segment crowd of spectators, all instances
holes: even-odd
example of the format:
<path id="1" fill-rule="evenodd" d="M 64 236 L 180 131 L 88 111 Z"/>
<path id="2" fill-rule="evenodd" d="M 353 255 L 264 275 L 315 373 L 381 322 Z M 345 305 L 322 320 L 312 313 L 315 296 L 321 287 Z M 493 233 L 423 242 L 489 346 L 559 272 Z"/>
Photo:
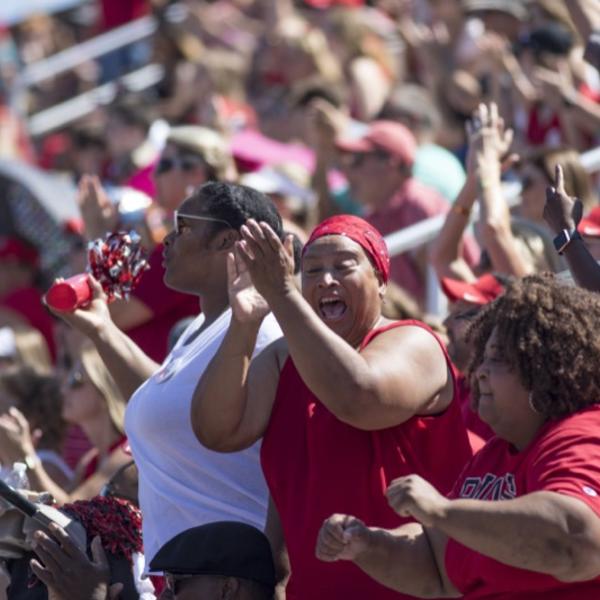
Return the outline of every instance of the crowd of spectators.
<path id="1" fill-rule="evenodd" d="M 590 599 L 600 597 L 600 425 L 597 323 L 600 313 L 600 32 L 599 0 L 82 0 L 57 13 L 31 15 L 19 23 L 0 24 L 0 328 L 0 479 L 25 489 L 37 512 L 25 518 L 7 502 L 0 506 L 0 597 L 63 600 L 168 599 L 302 600 L 429 597 Z M 138 233 L 149 265 L 129 298 L 114 299 L 90 276 L 90 301 L 72 311 L 50 309 L 44 296 L 54 280 L 86 271 L 88 243 L 115 231 Z M 135 22 L 147 22 L 149 35 L 95 56 L 86 54 L 87 42 Z M 383 237 L 437 217 L 437 233 L 401 252 L 391 252 Z M 75 47 L 82 57 L 74 67 L 42 77 L 45 59 Z M 48 185 L 42 200 L 14 166 L 23 165 Z"/>

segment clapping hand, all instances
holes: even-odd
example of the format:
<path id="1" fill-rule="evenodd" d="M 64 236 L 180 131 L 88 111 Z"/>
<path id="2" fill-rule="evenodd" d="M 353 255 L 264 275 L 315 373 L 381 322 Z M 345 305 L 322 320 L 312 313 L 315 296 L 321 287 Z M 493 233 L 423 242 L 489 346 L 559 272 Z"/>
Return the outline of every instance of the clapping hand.
<path id="1" fill-rule="evenodd" d="M 557 234 L 566 229 L 571 232 L 575 230 L 581 220 L 583 212 L 583 205 L 580 199 L 569 196 L 564 186 L 564 174 L 561 166 L 557 165 L 555 169 L 555 185 L 546 187 L 546 200 L 544 208 L 544 218 L 553 232 Z"/>
<path id="2" fill-rule="evenodd" d="M 318 536 L 316 550 L 316 557 L 323 561 L 332 562 L 339 560 L 353 560 L 368 548 L 370 531 L 363 522 L 356 518 L 348 515 L 335 514 L 324 521 Z"/>
<path id="3" fill-rule="evenodd" d="M 250 218 L 240 229 L 242 240 L 236 243 L 236 250 L 246 267 L 256 290 L 269 302 L 273 298 L 281 295 L 285 295 L 296 288 L 294 277 L 293 237 L 288 235 L 283 243 L 267 223 L 258 223 Z"/>
<path id="4" fill-rule="evenodd" d="M 229 302 L 236 319 L 241 322 L 254 322 L 262 320 L 270 310 L 266 301 L 256 289 L 253 284 L 248 267 L 240 255 L 239 249 L 235 248 L 233 252 L 229 254 L 227 258 L 228 290 Z"/>

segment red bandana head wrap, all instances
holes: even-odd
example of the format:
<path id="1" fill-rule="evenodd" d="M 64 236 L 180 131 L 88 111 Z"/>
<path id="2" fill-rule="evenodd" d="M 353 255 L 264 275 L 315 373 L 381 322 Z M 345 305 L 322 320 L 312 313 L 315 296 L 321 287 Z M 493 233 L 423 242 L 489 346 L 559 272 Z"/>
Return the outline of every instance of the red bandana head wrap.
<path id="1" fill-rule="evenodd" d="M 303 255 L 311 244 L 317 239 L 329 235 L 341 235 L 347 237 L 360 245 L 369 256 L 385 282 L 389 280 L 390 259 L 385 241 L 378 230 L 361 218 L 351 215 L 337 215 L 327 219 L 318 225 L 313 231 L 303 250 Z"/>

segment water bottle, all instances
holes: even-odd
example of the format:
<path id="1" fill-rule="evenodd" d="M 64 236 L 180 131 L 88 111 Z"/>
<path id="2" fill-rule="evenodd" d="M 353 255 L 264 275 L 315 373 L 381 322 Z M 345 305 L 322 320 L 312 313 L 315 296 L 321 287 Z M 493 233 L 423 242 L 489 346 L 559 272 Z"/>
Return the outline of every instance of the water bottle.
<path id="1" fill-rule="evenodd" d="M 27 464 L 20 462 L 15 462 L 13 465 L 11 470 L 4 479 L 5 482 L 16 490 L 26 490 L 31 489 L 27 475 Z"/>

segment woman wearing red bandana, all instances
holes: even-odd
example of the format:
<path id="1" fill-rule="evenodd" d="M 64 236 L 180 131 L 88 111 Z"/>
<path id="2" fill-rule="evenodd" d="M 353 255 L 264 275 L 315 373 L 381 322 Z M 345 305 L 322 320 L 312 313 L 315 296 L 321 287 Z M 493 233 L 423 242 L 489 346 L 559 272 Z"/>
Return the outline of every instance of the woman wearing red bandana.
<path id="1" fill-rule="evenodd" d="M 302 293 L 294 282 L 291 238 L 282 244 L 265 224 L 248 221 L 229 261 L 229 294 L 234 316 L 220 349 L 197 386 L 192 405 L 192 424 L 198 440 L 213 450 L 225 452 L 243 449 L 262 437 L 262 464 L 274 506 L 267 528 L 273 543 L 277 527 L 270 527 L 279 515 L 291 568 L 286 598 L 321 600 L 401 597 L 370 579 L 354 565 L 345 562 L 327 564 L 316 559 L 314 549 L 319 527 L 332 511 L 357 515 L 369 525 L 394 528 L 405 522 L 388 505 L 384 491 L 393 479 L 416 471 L 447 492 L 471 454 L 456 398 L 456 379 L 443 345 L 425 325 L 416 321 L 390 321 L 380 315 L 389 269 L 387 246 L 378 231 L 358 217 L 336 216 L 317 226 L 305 247 L 302 260 Z M 250 364 L 258 327 L 270 307 L 285 335 L 267 348 Z"/>

